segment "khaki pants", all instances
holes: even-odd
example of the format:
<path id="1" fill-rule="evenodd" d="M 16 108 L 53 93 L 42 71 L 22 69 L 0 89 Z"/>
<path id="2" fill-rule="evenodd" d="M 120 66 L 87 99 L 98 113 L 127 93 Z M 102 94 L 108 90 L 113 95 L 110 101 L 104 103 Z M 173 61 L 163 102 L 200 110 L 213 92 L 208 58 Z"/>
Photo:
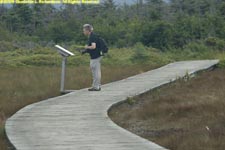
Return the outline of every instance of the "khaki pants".
<path id="1" fill-rule="evenodd" d="M 93 80 L 92 87 L 98 89 L 101 87 L 101 62 L 102 56 L 100 57 L 95 59 L 91 59 L 90 62 L 90 67 L 92 72 L 92 76 Z"/>

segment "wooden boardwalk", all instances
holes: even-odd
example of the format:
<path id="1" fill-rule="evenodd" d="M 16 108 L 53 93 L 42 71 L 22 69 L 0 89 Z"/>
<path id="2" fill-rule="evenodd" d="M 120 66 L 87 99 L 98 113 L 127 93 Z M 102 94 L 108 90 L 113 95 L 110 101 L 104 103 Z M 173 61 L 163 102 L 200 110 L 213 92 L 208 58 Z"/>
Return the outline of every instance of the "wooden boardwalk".
<path id="1" fill-rule="evenodd" d="M 119 81 L 103 85 L 101 92 L 89 92 L 85 89 L 79 90 L 72 93 L 43 101 L 27 106 L 19 111 L 6 121 L 6 133 L 10 141 L 17 150 L 164 150 L 166 149 L 152 142 L 146 140 L 123 129 L 112 122 L 108 116 L 107 111 L 111 106 L 124 100 L 128 97 L 131 97 L 145 92 L 175 80 L 179 77 L 184 77 L 187 73 L 192 74 L 198 71 L 210 68 L 218 63 L 218 60 L 206 60 L 202 61 L 185 61 L 172 63 L 160 68 Z"/>

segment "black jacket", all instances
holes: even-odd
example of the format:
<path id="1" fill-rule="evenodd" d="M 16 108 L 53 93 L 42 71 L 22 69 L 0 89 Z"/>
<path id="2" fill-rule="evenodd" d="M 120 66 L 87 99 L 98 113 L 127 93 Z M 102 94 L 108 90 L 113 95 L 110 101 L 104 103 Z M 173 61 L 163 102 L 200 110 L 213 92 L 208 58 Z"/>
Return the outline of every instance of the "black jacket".
<path id="1" fill-rule="evenodd" d="M 89 37 L 87 44 L 89 46 L 91 46 L 92 43 L 96 43 L 96 48 L 94 49 L 87 49 L 87 51 L 89 54 L 91 58 L 91 59 L 95 59 L 100 57 L 101 55 L 100 50 L 98 48 L 99 43 L 98 36 L 94 33 L 92 32 Z"/>

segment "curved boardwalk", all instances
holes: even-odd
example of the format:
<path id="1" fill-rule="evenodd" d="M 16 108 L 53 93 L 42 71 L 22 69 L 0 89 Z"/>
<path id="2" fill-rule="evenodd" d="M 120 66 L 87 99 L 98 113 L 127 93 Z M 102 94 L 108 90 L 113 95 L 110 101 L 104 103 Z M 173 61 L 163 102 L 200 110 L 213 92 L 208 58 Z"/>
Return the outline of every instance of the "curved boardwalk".
<path id="1" fill-rule="evenodd" d="M 28 106 L 22 109 L 6 121 L 6 133 L 11 143 L 19 150 L 165 150 L 165 148 L 146 140 L 123 129 L 112 122 L 107 114 L 108 109 L 113 105 L 124 100 L 128 97 L 137 95 L 167 83 L 173 81 L 179 77 L 183 77 L 187 72 L 190 74 L 194 73 L 200 70 L 208 69 L 218 63 L 218 60 L 207 60 L 203 61 L 190 61 L 176 62 L 157 69 L 116 82 L 110 83 L 102 86 L 102 92 L 89 92 L 85 89 L 79 90 L 69 94 L 39 102 Z"/>

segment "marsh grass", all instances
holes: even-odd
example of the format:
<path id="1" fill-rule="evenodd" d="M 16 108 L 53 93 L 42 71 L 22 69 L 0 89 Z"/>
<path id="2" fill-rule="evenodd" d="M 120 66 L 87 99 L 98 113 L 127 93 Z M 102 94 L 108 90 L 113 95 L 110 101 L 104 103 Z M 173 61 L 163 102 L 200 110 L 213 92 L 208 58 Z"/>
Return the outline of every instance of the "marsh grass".
<path id="1" fill-rule="evenodd" d="M 124 103 L 112 109 L 109 114 L 113 121 L 122 127 L 127 129 L 132 132 L 172 150 L 224 150 L 225 144 L 224 142 L 225 138 L 225 78 L 225 69 L 215 69 L 217 70 L 202 73 L 193 78 L 188 81 L 180 79 L 174 83 L 164 86 L 160 88 L 146 93 L 140 96 L 135 97 L 135 103 L 132 104 L 128 103 Z"/>
<path id="2" fill-rule="evenodd" d="M 60 80 L 61 68 L 53 67 L 14 67 L 10 68 L 1 68 L 0 75 L 0 138 L 0 150 L 7 150 L 11 148 L 7 141 L 4 131 L 4 126 L 6 119 L 25 106 L 48 98 L 53 97 L 60 95 L 59 89 L 60 87 Z M 138 74 L 157 67 L 158 66 L 138 65 L 128 66 L 102 66 L 102 84 L 122 79 L 133 75 Z M 75 90 L 91 86 L 91 74 L 90 70 L 88 66 L 82 66 L 78 67 L 67 67 L 66 84 L 66 89 L 73 89 Z"/>

